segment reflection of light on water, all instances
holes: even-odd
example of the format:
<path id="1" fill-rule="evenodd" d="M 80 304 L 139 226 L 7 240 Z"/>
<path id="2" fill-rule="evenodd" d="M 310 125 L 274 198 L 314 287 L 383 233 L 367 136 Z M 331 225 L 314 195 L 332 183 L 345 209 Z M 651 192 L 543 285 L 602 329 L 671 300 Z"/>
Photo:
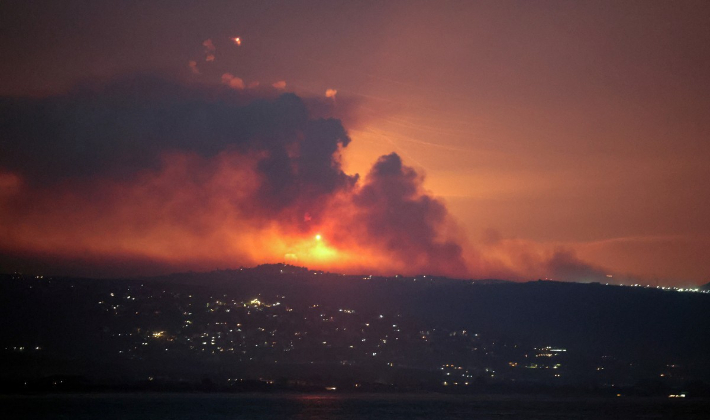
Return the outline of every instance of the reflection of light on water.
<path id="1" fill-rule="evenodd" d="M 296 399 L 299 401 L 307 402 L 330 401 L 343 399 L 340 396 L 331 394 L 325 395 L 327 394 L 310 394 L 306 395 L 299 395 Z"/>
<path id="2" fill-rule="evenodd" d="M 318 394 L 299 395 L 296 400 L 299 406 L 296 418 L 316 420 L 317 419 L 327 419 L 340 418 L 343 413 L 343 406 L 344 398 L 340 396 L 331 393 L 330 395 Z"/>

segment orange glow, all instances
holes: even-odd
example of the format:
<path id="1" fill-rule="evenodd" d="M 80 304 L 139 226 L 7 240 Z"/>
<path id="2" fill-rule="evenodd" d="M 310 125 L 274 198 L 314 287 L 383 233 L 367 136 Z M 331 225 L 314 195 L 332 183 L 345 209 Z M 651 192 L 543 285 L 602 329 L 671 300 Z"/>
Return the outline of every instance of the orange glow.
<path id="1" fill-rule="evenodd" d="M 229 73 L 224 73 L 221 79 L 223 83 L 229 86 L 234 89 L 241 90 L 245 88 L 244 80 Z"/>
<path id="2" fill-rule="evenodd" d="M 347 251 L 338 249 L 325 243 L 322 239 L 321 234 L 316 234 L 313 240 L 292 238 L 286 241 L 289 247 L 291 258 L 295 261 L 313 267 L 326 268 L 330 269 L 333 265 L 339 265 L 353 260 Z"/>
<path id="3" fill-rule="evenodd" d="M 210 159 L 190 154 L 177 153 L 164 155 L 161 170 L 145 170 L 130 181 L 93 180 L 80 191 L 67 187 L 50 190 L 31 190 L 13 173 L 0 176 L 0 193 L 32 203 L 32 207 L 14 210 L 0 201 L 0 220 L 4 221 L 5 236 L 0 248 L 25 255 L 41 255 L 71 261 L 80 260 L 88 266 L 120 265 L 127 275 L 188 270 L 202 271 L 272 262 L 284 262 L 321 270 L 348 273 L 397 274 L 419 274 L 426 271 L 453 276 L 485 276 L 522 279 L 521 272 L 543 273 L 547 268 L 545 264 L 554 254 L 554 248 L 528 242 L 499 240 L 476 252 L 469 249 L 465 255 L 470 271 L 462 271 L 445 261 L 440 263 L 423 255 L 404 255 L 387 243 L 386 237 L 364 231 L 358 210 L 352 203 L 352 192 L 343 192 L 323 201 L 318 218 L 305 221 L 302 215 L 286 210 L 276 219 L 265 218 L 257 211 L 236 207 L 234 203 L 248 204 L 261 184 L 255 170 L 261 155 L 224 152 Z"/>
<path id="4" fill-rule="evenodd" d="M 153 262 L 165 270 L 222 268 L 280 261 L 351 271 L 458 272 L 440 263 L 430 270 L 424 253 L 407 247 L 411 241 L 381 240 L 379 229 L 365 229 L 368 219 L 351 201 L 377 157 L 395 152 L 427 180 L 422 184 L 458 223 L 456 227 L 437 226 L 430 237 L 457 235 L 468 269 L 459 275 L 526 279 L 557 277 L 547 265 L 558 249 L 574 250 L 579 261 L 566 264 L 601 273 L 602 279 L 619 283 L 625 274 L 665 284 L 703 284 L 710 281 L 710 165 L 708 71 L 710 64 L 707 6 L 669 9 L 664 2 L 609 2 L 546 8 L 523 2 L 519 13 L 509 13 L 496 2 L 392 2 L 383 8 L 376 2 L 356 6 L 345 16 L 341 7 L 248 7 L 234 1 L 217 7 L 151 6 L 142 19 L 85 19 L 80 34 L 58 21 L 75 14 L 48 13 L 57 31 L 36 30 L 44 18 L 11 28 L 14 36 L 3 40 L 13 52 L 0 79 L 4 104 L 17 103 L 20 110 L 48 100 L 59 111 L 42 120 L 29 112 L 15 130 L 4 129 L 16 114 L 4 111 L 0 156 L 9 166 L 0 168 L 0 250 L 55 258 L 108 260 Z M 208 145 L 211 157 L 225 145 L 247 151 L 210 127 L 211 110 L 228 94 L 244 94 L 237 102 L 292 93 L 304 99 L 315 118 L 339 118 L 352 141 L 343 151 L 343 172 L 362 176 L 349 197 L 334 197 L 291 211 L 256 216 L 250 194 L 261 186 L 254 171 L 218 166 L 237 156 L 231 153 L 200 163 L 200 156 L 168 156 L 165 167 L 130 178 L 143 165 L 129 154 L 113 153 L 111 142 L 146 145 L 149 150 L 199 150 Z M 204 138 L 156 141 L 162 130 L 150 122 L 163 111 L 152 112 L 150 100 L 135 109 L 148 111 L 133 129 L 112 114 L 125 103 L 110 96 L 113 90 L 95 89 L 106 98 L 64 112 L 60 107 L 81 104 L 95 82 L 119 77 L 128 89 L 134 73 L 171 75 L 193 84 L 211 104 L 193 115 L 191 99 L 180 106 L 183 120 Z M 39 188 L 30 174 L 54 175 L 53 153 L 76 160 L 78 166 L 95 155 L 80 145 L 82 138 L 106 152 L 105 160 L 124 166 L 121 179 L 61 179 L 57 188 Z M 335 256 L 314 252 L 317 232 Z M 88 110 L 105 108 L 105 123 L 97 123 Z M 185 30 L 185 10 L 201 24 Z M 59 69 L 47 64 L 68 56 L 73 58 Z M 288 147 L 288 161 L 297 160 L 301 149 Z M 197 174 L 180 174 L 189 165 L 201 165 Z M 255 40 L 244 49 L 239 31 Z M 48 47 L 26 49 L 17 40 Z M 14 141 L 27 153 L 13 155 Z M 148 36 L 156 31 L 180 36 Z M 98 36 L 107 26 L 113 36 Z M 2 174 L 3 170 L 17 171 L 17 177 Z M 55 153 L 40 144 L 57 145 Z"/>
<path id="5" fill-rule="evenodd" d="M 234 202 L 248 204 L 261 184 L 254 168 L 261 156 L 224 152 L 209 160 L 192 154 L 176 153 L 164 155 L 161 170 L 145 170 L 129 181 L 92 180 L 79 191 L 71 186 L 49 190 L 32 190 L 13 174 L 2 176 L 4 190 L 32 204 L 31 208 L 15 209 L 0 202 L 0 215 L 5 233 L 0 249 L 20 255 L 44 255 L 58 260 L 81 261 L 86 272 L 97 274 L 91 267 L 120 266 L 123 274 L 154 273 L 187 270 L 201 271 L 281 261 L 323 270 L 350 273 L 366 272 L 384 274 L 417 272 L 425 267 L 406 263 L 365 232 L 352 229 L 351 221 L 354 216 L 350 194 L 344 194 L 324 200 L 319 221 L 302 222 L 314 225 L 307 230 L 289 221 L 303 219 L 302 215 L 292 215 L 288 209 L 281 215 L 282 223 L 263 218 L 259 213 L 235 207 Z"/>

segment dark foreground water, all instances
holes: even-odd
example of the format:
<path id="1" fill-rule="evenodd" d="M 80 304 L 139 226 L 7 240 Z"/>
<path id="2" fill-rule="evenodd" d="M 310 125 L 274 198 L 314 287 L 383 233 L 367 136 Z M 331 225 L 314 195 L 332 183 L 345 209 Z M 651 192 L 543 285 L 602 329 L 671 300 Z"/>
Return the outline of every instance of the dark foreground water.
<path id="1" fill-rule="evenodd" d="M 183 420 L 194 419 L 331 419 L 335 420 L 366 419 L 504 419 L 508 420 L 565 419 L 710 419 L 710 401 L 631 398 L 597 398 L 589 399 L 529 397 L 423 395 L 254 395 L 188 394 L 127 394 L 123 395 L 94 395 L 12 396 L 0 397 L 0 419 L 120 419 L 124 420 L 167 419 Z"/>

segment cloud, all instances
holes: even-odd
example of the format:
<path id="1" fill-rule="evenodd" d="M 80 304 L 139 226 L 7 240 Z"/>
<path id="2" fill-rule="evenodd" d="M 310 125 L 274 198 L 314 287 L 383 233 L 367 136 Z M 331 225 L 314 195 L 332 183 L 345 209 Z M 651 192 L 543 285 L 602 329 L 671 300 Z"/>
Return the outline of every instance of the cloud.
<path id="1" fill-rule="evenodd" d="M 209 54 L 207 55 L 205 60 L 208 62 L 213 62 L 215 60 L 215 56 L 213 54 Z"/>
<path id="2" fill-rule="evenodd" d="M 223 84 L 225 84 L 234 89 L 243 90 L 245 87 L 244 81 L 241 78 L 233 76 L 232 74 L 228 73 L 224 73 L 221 79 Z"/>
<path id="3" fill-rule="evenodd" d="M 337 92 L 337 90 L 335 89 L 327 89 L 325 93 L 325 95 L 327 98 L 331 98 L 335 99 Z"/>
<path id="4" fill-rule="evenodd" d="M 272 84 L 272 88 L 273 87 L 276 89 L 285 89 L 286 85 L 286 82 L 282 80 L 283 81 L 278 81 Z"/>
<path id="5" fill-rule="evenodd" d="M 192 60 L 188 62 L 188 65 L 191 70 L 193 73 L 194 74 L 200 74 L 200 72 L 198 68 L 197 67 L 197 62 L 193 60 Z"/>
<path id="6" fill-rule="evenodd" d="M 211 53 L 215 51 L 216 51 L 216 49 L 211 39 L 208 39 L 203 42 L 203 46 L 205 47 L 205 52 L 207 53 Z"/>

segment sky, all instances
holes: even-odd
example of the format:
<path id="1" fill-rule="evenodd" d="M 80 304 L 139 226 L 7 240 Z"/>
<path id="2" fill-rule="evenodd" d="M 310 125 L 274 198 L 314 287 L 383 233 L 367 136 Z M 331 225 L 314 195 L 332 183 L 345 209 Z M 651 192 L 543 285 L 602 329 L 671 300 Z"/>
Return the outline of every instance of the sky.
<path id="1" fill-rule="evenodd" d="M 331 271 L 391 274 L 431 273 L 470 278 L 551 279 L 693 286 L 710 281 L 710 28 L 710 4 L 703 1 L 536 1 L 311 1 L 172 1 L 5 1 L 0 7 L 0 207 L 0 268 L 10 270 L 103 276 L 142 275 L 185 270 L 209 270 L 283 261 Z"/>

